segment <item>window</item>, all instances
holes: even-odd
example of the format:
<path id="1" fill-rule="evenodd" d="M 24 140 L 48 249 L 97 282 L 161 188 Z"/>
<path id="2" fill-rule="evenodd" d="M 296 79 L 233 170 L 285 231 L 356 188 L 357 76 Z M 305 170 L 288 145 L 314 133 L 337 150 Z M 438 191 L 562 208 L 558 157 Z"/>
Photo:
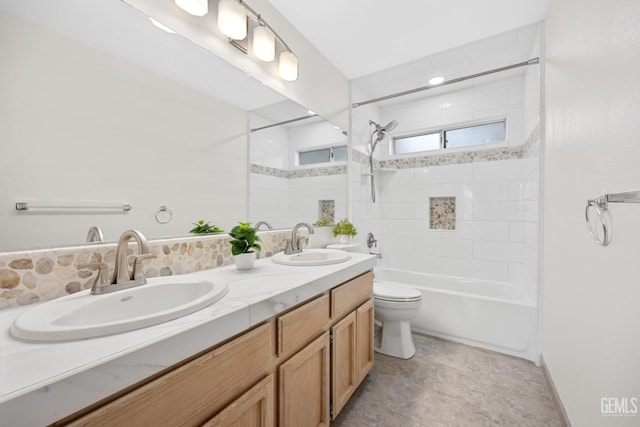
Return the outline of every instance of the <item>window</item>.
<path id="1" fill-rule="evenodd" d="M 499 122 L 480 125 L 448 130 L 444 131 L 444 148 L 452 148 L 469 146 L 501 141 L 505 141 L 505 120 Z"/>
<path id="2" fill-rule="evenodd" d="M 347 145 L 340 145 L 327 148 L 298 152 L 298 157 L 299 165 L 307 165 L 332 162 L 345 161 L 347 160 Z"/>
<path id="3" fill-rule="evenodd" d="M 394 138 L 392 142 L 393 153 L 397 155 L 402 154 L 408 154 L 427 151 L 451 148 L 456 148 L 497 142 L 506 140 L 506 119 L 500 121 L 464 127 L 443 129 L 439 131 L 432 131 L 428 133 Z"/>

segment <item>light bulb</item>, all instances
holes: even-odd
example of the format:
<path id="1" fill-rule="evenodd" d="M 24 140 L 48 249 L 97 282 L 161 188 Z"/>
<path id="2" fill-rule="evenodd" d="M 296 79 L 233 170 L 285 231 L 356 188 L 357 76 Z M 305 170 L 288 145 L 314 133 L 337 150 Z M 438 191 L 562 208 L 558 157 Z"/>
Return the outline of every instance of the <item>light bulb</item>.
<path id="1" fill-rule="evenodd" d="M 205 16 L 208 12 L 208 0 L 174 0 L 175 4 L 186 12 L 192 15 L 197 16 Z"/>
<path id="2" fill-rule="evenodd" d="M 247 34 L 247 17 L 245 8 L 239 3 L 233 0 L 220 0 L 218 7 L 218 27 L 222 33 L 232 39 L 239 40 L 246 38 Z"/>
<path id="3" fill-rule="evenodd" d="M 297 80 L 298 76 L 298 62 L 297 58 L 293 53 L 288 51 L 283 51 L 285 52 L 281 52 L 279 59 L 279 71 L 280 75 L 284 80 L 289 81 L 293 81 Z"/>
<path id="4" fill-rule="evenodd" d="M 267 28 L 261 25 L 254 28 L 253 33 L 253 51 L 256 57 L 261 60 L 269 63 L 275 59 L 275 35 Z"/>

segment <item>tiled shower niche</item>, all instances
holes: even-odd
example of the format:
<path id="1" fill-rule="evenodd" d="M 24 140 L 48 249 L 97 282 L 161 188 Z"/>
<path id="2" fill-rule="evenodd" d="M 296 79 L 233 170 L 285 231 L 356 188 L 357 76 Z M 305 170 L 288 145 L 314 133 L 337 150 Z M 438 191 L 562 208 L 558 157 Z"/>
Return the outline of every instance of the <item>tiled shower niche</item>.
<path id="1" fill-rule="evenodd" d="M 455 224 L 456 214 L 456 197 L 430 197 L 429 204 L 430 225 L 430 229 L 435 230 L 455 230 L 456 226 Z"/>

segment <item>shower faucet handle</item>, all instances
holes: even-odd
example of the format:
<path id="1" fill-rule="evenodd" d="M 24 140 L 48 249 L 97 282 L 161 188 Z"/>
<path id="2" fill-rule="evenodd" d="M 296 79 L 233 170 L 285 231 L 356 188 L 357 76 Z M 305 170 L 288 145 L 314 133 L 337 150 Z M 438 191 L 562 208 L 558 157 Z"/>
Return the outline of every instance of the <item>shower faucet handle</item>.
<path id="1" fill-rule="evenodd" d="M 367 238 L 367 245 L 370 250 L 373 246 L 377 247 L 377 240 L 371 232 L 369 232 Z"/>

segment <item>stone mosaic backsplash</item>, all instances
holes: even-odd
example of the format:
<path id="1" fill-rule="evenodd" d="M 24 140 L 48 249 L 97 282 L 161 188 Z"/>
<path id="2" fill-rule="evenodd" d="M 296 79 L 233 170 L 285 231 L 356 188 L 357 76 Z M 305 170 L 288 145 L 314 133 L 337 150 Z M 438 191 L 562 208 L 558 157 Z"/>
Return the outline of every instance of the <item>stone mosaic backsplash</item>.
<path id="1" fill-rule="evenodd" d="M 95 270 L 77 269 L 79 264 L 91 262 L 106 262 L 109 266 L 112 275 L 115 259 L 116 243 L 106 244 L 0 253 L 0 309 L 42 302 L 91 288 L 97 274 Z M 144 262 L 144 272 L 147 277 L 178 275 L 225 266 L 233 263 L 229 242 L 231 238 L 226 233 L 218 235 L 202 235 L 149 241 L 151 253 L 157 257 Z M 269 257 L 285 248 L 287 240 L 290 236 L 290 230 L 260 231 L 262 250 L 259 254 L 260 258 Z M 133 243 L 128 250 L 128 255 L 133 255 L 136 247 Z M 133 257 L 129 257 L 130 265 Z"/>
<path id="2" fill-rule="evenodd" d="M 437 230 L 455 230 L 456 221 L 456 201 L 455 197 L 430 197 L 430 204 L 429 212 L 430 218 L 430 229 Z"/>

